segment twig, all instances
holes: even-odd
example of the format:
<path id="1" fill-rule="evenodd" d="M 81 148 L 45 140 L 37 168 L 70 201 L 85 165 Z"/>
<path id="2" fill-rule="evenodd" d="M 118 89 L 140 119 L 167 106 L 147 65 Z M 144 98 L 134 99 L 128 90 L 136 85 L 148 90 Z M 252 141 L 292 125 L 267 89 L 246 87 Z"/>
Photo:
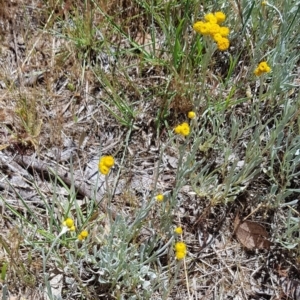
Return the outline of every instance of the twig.
<path id="1" fill-rule="evenodd" d="M 14 161 L 26 169 L 31 168 L 41 174 L 46 174 L 50 176 L 59 176 L 64 183 L 68 186 L 72 186 L 73 184 L 76 191 L 80 196 L 86 197 L 90 199 L 95 198 L 95 200 L 99 205 L 99 206 L 104 213 L 107 213 L 107 207 L 101 203 L 103 196 L 100 192 L 94 192 L 92 188 L 91 188 L 74 174 L 73 175 L 73 181 L 70 172 L 65 170 L 61 167 L 57 165 L 55 167 L 51 167 L 50 163 L 45 162 L 41 163 L 29 156 L 19 156 L 19 155 L 15 157 Z M 112 217 L 114 220 L 116 216 L 116 211 L 111 211 Z"/>

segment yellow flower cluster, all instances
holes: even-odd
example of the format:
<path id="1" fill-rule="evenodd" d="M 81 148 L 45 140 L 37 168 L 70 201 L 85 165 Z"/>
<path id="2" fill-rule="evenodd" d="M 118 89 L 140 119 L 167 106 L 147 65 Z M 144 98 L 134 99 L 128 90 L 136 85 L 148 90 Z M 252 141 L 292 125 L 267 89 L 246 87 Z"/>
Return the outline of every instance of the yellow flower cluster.
<path id="1" fill-rule="evenodd" d="M 174 230 L 175 233 L 180 235 L 184 232 L 183 231 L 182 227 L 176 227 Z"/>
<path id="2" fill-rule="evenodd" d="M 190 133 L 190 127 L 188 123 L 185 122 L 179 125 L 174 128 L 175 133 L 178 134 L 185 136 L 188 136 Z"/>
<path id="3" fill-rule="evenodd" d="M 63 226 L 67 227 L 69 231 L 75 231 L 75 227 L 74 222 L 71 218 L 67 218 L 63 223 Z"/>
<path id="4" fill-rule="evenodd" d="M 254 69 L 254 73 L 256 76 L 260 76 L 264 73 L 268 73 L 272 70 L 271 69 L 268 65 L 267 62 L 264 61 L 260 63 L 259 64 L 255 70 Z"/>
<path id="5" fill-rule="evenodd" d="M 88 235 L 88 231 L 84 230 L 78 235 L 77 239 L 78 237 L 78 240 L 82 241 L 82 240 L 86 239 Z"/>
<path id="6" fill-rule="evenodd" d="M 63 221 L 64 230 L 61 232 L 66 233 L 68 231 L 74 231 L 76 230 L 73 219 L 69 218 L 65 219 L 65 221 Z M 88 236 L 88 231 L 84 230 L 78 235 L 78 240 L 82 241 L 83 240 Z"/>
<path id="7" fill-rule="evenodd" d="M 175 253 L 176 259 L 181 260 L 186 256 L 187 250 L 186 244 L 183 242 L 176 242 L 175 245 Z"/>
<path id="8" fill-rule="evenodd" d="M 106 175 L 108 174 L 110 169 L 114 164 L 114 158 L 111 156 L 103 156 L 102 158 L 101 156 L 98 166 L 99 170 L 101 174 Z"/>
<path id="9" fill-rule="evenodd" d="M 220 51 L 224 51 L 228 49 L 230 44 L 230 43 L 227 37 L 228 36 L 230 32 L 229 28 L 224 26 L 220 26 L 221 23 L 225 21 L 226 17 L 224 13 L 219 11 L 214 13 L 209 13 L 205 15 L 205 22 L 201 21 L 197 21 L 193 26 L 194 30 L 199 33 L 203 35 L 207 35 L 212 37 L 211 38 L 217 43 L 218 48 Z"/>
<path id="10" fill-rule="evenodd" d="M 188 113 L 188 117 L 189 119 L 193 119 L 196 118 L 196 113 L 193 111 L 189 111 Z"/>
<path id="11" fill-rule="evenodd" d="M 158 194 L 155 198 L 158 202 L 162 202 L 164 199 L 164 195 L 160 194 Z"/>

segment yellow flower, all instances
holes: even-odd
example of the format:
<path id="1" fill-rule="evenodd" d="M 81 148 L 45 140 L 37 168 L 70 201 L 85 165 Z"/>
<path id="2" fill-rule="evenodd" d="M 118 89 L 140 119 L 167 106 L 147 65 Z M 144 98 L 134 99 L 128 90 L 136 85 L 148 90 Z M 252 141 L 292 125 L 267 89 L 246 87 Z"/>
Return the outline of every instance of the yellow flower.
<path id="1" fill-rule="evenodd" d="M 257 76 L 261 76 L 262 74 L 262 72 L 260 72 L 259 68 L 257 68 L 254 70 L 254 74 Z"/>
<path id="2" fill-rule="evenodd" d="M 213 38 L 215 42 L 219 42 L 218 41 L 223 38 L 221 34 L 219 33 L 218 33 L 214 35 Z"/>
<path id="3" fill-rule="evenodd" d="M 183 229 L 180 227 L 176 227 L 174 230 L 174 232 L 181 235 L 183 233 Z"/>
<path id="4" fill-rule="evenodd" d="M 67 228 L 71 228 L 74 224 L 74 221 L 70 218 L 67 218 L 63 223 L 63 225 L 69 227 Z"/>
<path id="5" fill-rule="evenodd" d="M 85 239 L 88 235 L 88 231 L 84 230 L 81 232 L 81 237 L 82 235 Z"/>
<path id="6" fill-rule="evenodd" d="M 175 245 L 175 251 L 178 252 L 182 252 L 186 253 L 186 244 L 183 242 L 176 242 Z"/>
<path id="7" fill-rule="evenodd" d="M 199 33 L 203 35 L 208 35 L 210 30 L 211 24 L 212 23 L 199 21 L 197 22 L 193 25 L 194 30 Z"/>
<path id="8" fill-rule="evenodd" d="M 177 125 L 174 129 L 175 133 L 177 134 L 181 134 L 182 127 L 181 123 L 180 125 Z"/>
<path id="9" fill-rule="evenodd" d="M 219 34 L 220 32 L 221 36 L 226 37 L 229 35 L 230 31 L 228 27 L 222 26 L 224 27 L 220 27 Z"/>
<path id="10" fill-rule="evenodd" d="M 207 13 L 209 14 L 206 14 L 204 18 L 205 18 L 206 21 L 212 24 L 216 24 L 217 22 L 218 21 L 216 16 L 212 13 Z"/>
<path id="11" fill-rule="evenodd" d="M 267 62 L 264 61 L 260 63 L 259 66 L 258 66 L 261 72 L 268 72 L 266 73 L 270 72 L 271 68 L 268 66 Z"/>
<path id="12" fill-rule="evenodd" d="M 264 62 L 259 63 L 258 67 L 255 69 L 254 74 L 257 76 L 259 76 L 263 74 L 264 73 L 268 73 L 272 70 L 271 69 L 267 63 L 268 62 L 262 61 Z"/>
<path id="13" fill-rule="evenodd" d="M 114 164 L 114 158 L 111 156 L 104 156 L 103 158 L 102 156 L 103 162 L 103 164 L 109 168 L 111 168 Z"/>
<path id="14" fill-rule="evenodd" d="M 164 195 L 160 194 L 158 194 L 155 198 L 158 202 L 162 202 L 164 199 Z"/>
<path id="15" fill-rule="evenodd" d="M 183 242 L 176 242 L 175 245 L 175 255 L 178 260 L 179 260 L 183 259 L 186 255 L 187 251 L 186 248 L 186 244 Z"/>
<path id="16" fill-rule="evenodd" d="M 194 119 L 196 117 L 196 113 L 194 111 L 190 111 L 189 113 L 188 111 L 188 118 L 190 119 Z"/>
<path id="17" fill-rule="evenodd" d="M 204 23 L 205 22 L 199 21 L 198 21 L 193 24 L 193 28 L 196 32 L 201 33 L 201 29 Z"/>
<path id="18" fill-rule="evenodd" d="M 63 226 L 65 226 L 71 231 L 75 231 L 74 221 L 70 218 L 68 218 L 63 222 Z"/>
<path id="19" fill-rule="evenodd" d="M 219 39 L 217 42 L 218 49 L 221 51 L 224 51 L 228 49 L 230 44 L 229 40 L 226 38 L 221 38 L 223 39 Z"/>
<path id="20" fill-rule="evenodd" d="M 101 174 L 106 175 L 108 174 L 110 169 L 114 164 L 114 158 L 111 156 L 103 156 L 102 158 L 101 156 L 98 166 L 98 168 Z"/>
<path id="21" fill-rule="evenodd" d="M 179 251 L 175 253 L 176 259 L 178 260 L 182 260 L 186 255 L 186 253 L 184 252 Z"/>
<path id="22" fill-rule="evenodd" d="M 78 240 L 82 241 L 83 240 L 86 238 L 87 238 L 88 234 L 88 231 L 85 230 L 81 232 L 78 236 Z"/>
<path id="23" fill-rule="evenodd" d="M 181 124 L 177 126 L 176 126 L 174 130 L 176 134 L 180 134 L 184 136 L 186 136 L 190 134 L 190 128 L 188 123 L 185 122 Z"/>
<path id="24" fill-rule="evenodd" d="M 214 14 L 217 20 L 218 25 L 219 24 L 225 21 L 226 17 L 226 16 L 223 12 L 219 11 L 218 12 L 214 12 L 216 13 Z"/>
<path id="25" fill-rule="evenodd" d="M 102 175 L 107 175 L 108 174 L 110 169 L 104 165 L 103 164 L 99 164 L 99 169 L 100 173 L 104 174 Z"/>
<path id="26" fill-rule="evenodd" d="M 190 128 L 188 123 L 182 123 L 181 134 L 184 136 L 186 136 L 190 134 Z"/>
<path id="27" fill-rule="evenodd" d="M 174 130 L 176 134 L 181 134 L 182 127 L 183 126 L 179 125 L 175 127 Z"/>
<path id="28" fill-rule="evenodd" d="M 220 26 L 217 24 L 211 24 L 209 31 L 209 32 L 212 37 L 216 34 L 219 33 L 220 29 Z"/>
<path id="29" fill-rule="evenodd" d="M 266 1 L 262 1 L 261 5 L 264 6 L 265 6 L 269 3 Z"/>

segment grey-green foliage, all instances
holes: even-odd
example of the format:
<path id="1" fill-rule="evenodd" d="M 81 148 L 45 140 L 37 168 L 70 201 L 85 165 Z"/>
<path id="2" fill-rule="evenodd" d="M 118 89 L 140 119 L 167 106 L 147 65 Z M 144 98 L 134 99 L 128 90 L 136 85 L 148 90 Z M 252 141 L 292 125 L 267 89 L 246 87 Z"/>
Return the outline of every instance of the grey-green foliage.
<path id="1" fill-rule="evenodd" d="M 299 127 L 290 125 L 291 120 L 296 119 L 299 125 L 299 119 L 295 108 L 299 106 L 299 96 L 296 100 L 286 100 L 285 105 L 282 110 L 282 114 L 276 117 L 274 121 L 274 125 L 269 134 L 270 138 L 265 150 L 269 149 L 270 164 L 264 170 L 269 179 L 271 186 L 267 199 L 274 208 L 278 209 L 278 219 L 276 223 L 275 235 L 276 241 L 286 248 L 290 249 L 298 247 L 298 254 L 300 241 L 299 234 L 299 215 L 296 210 L 300 191 L 300 144 Z"/>
<path id="2" fill-rule="evenodd" d="M 300 220 L 299 216 L 295 218 L 293 210 L 291 206 L 297 204 L 298 200 L 294 200 L 288 204 L 290 206 L 287 213 L 286 217 L 283 218 L 279 221 L 285 223 L 285 228 L 282 232 L 278 232 L 276 238 L 276 242 L 280 243 L 282 246 L 288 249 L 293 249 L 297 248 L 298 252 L 298 256 L 299 255 L 300 247 L 300 239 L 298 234 L 299 230 L 299 224 Z"/>
<path id="3" fill-rule="evenodd" d="M 300 41 L 299 29 L 297 20 L 299 19 L 300 11 L 300 4 L 298 0 L 298 4 L 293 1 L 289 0 L 290 1 L 282 1 L 282 6 L 279 6 L 278 10 L 279 10 L 282 16 L 282 24 L 278 25 L 278 29 L 276 25 L 276 36 L 278 40 L 275 47 L 271 52 L 273 69 L 273 73 L 275 74 L 273 82 L 273 98 L 280 91 L 288 91 L 294 85 L 293 80 L 297 75 L 295 68 L 300 57 L 299 50 L 296 45 L 298 45 Z"/>
<path id="4" fill-rule="evenodd" d="M 259 140 L 260 127 L 254 130 L 255 121 L 255 117 L 251 116 L 242 120 L 232 115 L 230 124 L 225 124 L 228 123 L 220 113 L 209 107 L 210 113 L 204 113 L 202 117 L 203 123 L 212 128 L 211 131 L 203 130 L 204 126 L 200 125 L 200 130 L 194 134 L 194 145 L 200 150 L 201 160 L 194 160 L 194 172 L 191 173 L 190 180 L 194 190 L 200 197 L 206 197 L 211 200 L 212 204 L 233 202 L 239 194 L 246 189 L 248 185 L 256 176 L 259 172 L 259 167 L 262 161 Z"/>
<path id="5" fill-rule="evenodd" d="M 210 198 L 213 204 L 232 202 L 258 175 L 267 177 L 272 185 L 272 192 L 274 193 L 273 204 L 277 207 L 284 202 L 287 197 L 294 193 L 298 193 L 299 189 L 295 188 L 299 183 L 297 177 L 300 173 L 299 164 L 300 138 L 288 124 L 296 112 L 297 101 L 286 100 L 285 105 L 272 117 L 262 124 L 263 116 L 254 113 L 248 117 L 238 118 L 233 115 L 230 119 L 230 124 L 225 124 L 224 116 L 210 108 L 210 113 L 204 113 L 201 120 L 206 126 L 210 125 L 211 131 L 204 130 L 204 126 L 200 124 L 200 128 L 194 135 L 194 146 L 199 147 L 202 158 L 194 161 L 194 170 L 189 178 L 195 191 L 199 196 Z"/>
<path id="6" fill-rule="evenodd" d="M 292 89 L 295 85 L 294 79 L 298 76 L 296 68 L 299 60 L 299 50 L 297 46 L 300 41 L 299 29 L 297 21 L 300 14 L 300 5 L 299 1 L 288 0 L 286 1 L 266 1 L 268 5 L 262 5 L 261 1 L 249 1 L 245 0 L 240 2 L 236 8 L 238 12 L 238 20 L 232 19 L 235 26 L 232 36 L 236 35 L 242 45 L 251 45 L 251 49 L 252 64 L 252 68 L 259 62 L 263 60 L 268 62 L 273 70 L 270 75 L 272 82 L 272 87 L 270 93 L 273 99 L 280 100 L 278 93 L 286 92 Z"/>
<path id="7" fill-rule="evenodd" d="M 136 236 L 137 230 L 129 225 L 127 220 L 119 216 L 111 225 L 111 230 L 107 233 L 103 233 L 101 238 L 100 245 L 95 245 L 91 252 L 81 251 L 82 255 L 82 259 L 77 259 L 69 253 L 69 260 L 70 266 L 78 266 L 74 269 L 79 269 L 79 274 L 88 273 L 90 277 L 88 281 L 98 281 L 101 286 L 106 286 L 112 295 L 116 296 L 125 295 L 131 299 L 150 299 L 152 293 L 161 286 L 165 279 L 161 268 L 157 264 L 156 271 L 153 264 L 157 261 L 157 256 L 168 250 L 167 245 L 160 251 L 155 251 L 154 246 L 157 243 L 155 239 L 148 243 L 137 244 L 132 241 Z M 157 268 L 160 269 L 159 273 Z"/>
<path id="8" fill-rule="evenodd" d="M 277 207 L 283 203 L 288 196 L 295 192 L 299 194 L 300 190 L 294 187 L 299 185 L 297 177 L 300 173 L 299 167 L 300 159 L 299 153 L 300 145 L 300 137 L 289 124 L 295 115 L 296 109 L 297 101 L 287 100 L 280 114 L 274 117 L 274 124 L 268 128 L 268 132 L 264 134 L 268 136 L 268 140 L 264 149 L 263 152 L 267 154 L 269 159 L 269 164 L 263 170 L 272 184 L 272 190 L 274 194 L 274 205 Z"/>

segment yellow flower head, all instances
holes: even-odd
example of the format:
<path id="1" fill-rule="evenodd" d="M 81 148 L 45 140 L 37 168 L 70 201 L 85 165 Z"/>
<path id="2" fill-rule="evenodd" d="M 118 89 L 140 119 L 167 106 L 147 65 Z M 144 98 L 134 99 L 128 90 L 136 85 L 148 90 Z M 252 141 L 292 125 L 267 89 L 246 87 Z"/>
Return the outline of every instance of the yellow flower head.
<path id="1" fill-rule="evenodd" d="M 186 136 L 190 134 L 190 128 L 188 123 L 182 123 L 181 134 L 184 136 Z"/>
<path id="2" fill-rule="evenodd" d="M 180 252 L 186 252 L 186 245 L 185 243 L 180 241 L 181 242 L 176 242 L 175 245 L 175 251 Z"/>
<path id="3" fill-rule="evenodd" d="M 180 124 L 178 125 L 174 128 L 175 133 L 177 134 L 181 134 L 182 129 L 182 125 Z"/>
<path id="4" fill-rule="evenodd" d="M 217 42 L 218 49 L 221 51 L 224 51 L 228 49 L 230 44 L 229 40 L 226 38 L 221 38 L 223 39 L 219 39 Z"/>
<path id="5" fill-rule="evenodd" d="M 214 12 L 216 13 L 214 14 L 217 20 L 218 25 L 219 24 L 225 21 L 226 17 L 226 16 L 223 12 L 219 11 L 218 12 Z"/>
<path id="6" fill-rule="evenodd" d="M 193 28 L 196 32 L 201 33 L 201 27 L 203 26 L 204 22 L 200 21 L 198 21 L 193 24 Z"/>
<path id="7" fill-rule="evenodd" d="M 219 42 L 218 41 L 223 38 L 221 34 L 219 33 L 218 33 L 214 35 L 213 38 L 215 42 Z"/>
<path id="8" fill-rule="evenodd" d="M 63 223 L 63 225 L 68 227 L 69 228 L 73 226 L 74 225 L 74 221 L 70 218 L 67 218 Z"/>
<path id="9" fill-rule="evenodd" d="M 110 169 L 114 164 L 114 158 L 111 156 L 103 156 L 102 158 L 101 156 L 98 166 L 98 168 L 101 174 L 106 175 L 108 174 Z"/>
<path id="10" fill-rule="evenodd" d="M 271 69 L 267 63 L 268 62 L 262 61 L 264 62 L 259 63 L 258 67 L 255 69 L 254 74 L 257 76 L 259 76 L 263 74 L 264 73 L 268 73 L 272 70 Z"/>
<path id="11" fill-rule="evenodd" d="M 212 37 L 216 34 L 220 32 L 220 26 L 217 24 L 211 24 L 209 31 L 209 32 Z"/>
<path id="12" fill-rule="evenodd" d="M 82 236 L 85 238 L 88 236 L 88 231 L 84 230 L 80 233 L 81 235 Z"/>
<path id="13" fill-rule="evenodd" d="M 110 169 L 104 165 L 103 164 L 99 164 L 99 170 L 101 174 L 106 175 L 108 174 Z"/>
<path id="14" fill-rule="evenodd" d="M 187 123 L 183 123 L 182 125 L 181 134 L 185 136 L 189 135 L 190 133 L 190 125 Z"/>
<path id="15" fill-rule="evenodd" d="M 194 30 L 199 33 L 203 35 L 209 35 L 211 24 L 212 23 L 199 21 L 197 22 L 193 25 Z"/>
<path id="16" fill-rule="evenodd" d="M 73 219 L 69 218 L 68 218 L 63 222 L 63 226 L 65 226 L 71 231 L 75 231 L 75 228 Z"/>
<path id="17" fill-rule="evenodd" d="M 174 130 L 176 134 L 181 134 L 181 131 L 182 127 L 183 126 L 179 125 L 175 127 Z"/>
<path id="18" fill-rule="evenodd" d="M 190 119 L 194 119 L 196 117 L 196 113 L 194 111 L 190 111 L 189 113 L 188 111 L 188 118 Z"/>
<path id="19" fill-rule="evenodd" d="M 262 74 L 262 72 L 260 72 L 259 68 L 257 68 L 254 70 L 254 74 L 257 76 L 261 76 Z"/>
<path id="20" fill-rule="evenodd" d="M 114 158 L 111 156 L 103 156 L 102 159 L 103 164 L 109 168 L 111 168 L 114 164 Z"/>
<path id="21" fill-rule="evenodd" d="M 212 24 L 216 24 L 217 22 L 217 18 L 213 13 L 210 13 L 206 14 L 204 18 L 205 18 L 206 21 Z"/>
<path id="22" fill-rule="evenodd" d="M 174 130 L 176 134 L 180 134 L 184 136 L 186 136 L 190 134 L 190 127 L 188 123 L 185 122 L 181 124 L 177 126 L 176 126 Z"/>
<path id="23" fill-rule="evenodd" d="M 174 230 L 174 232 L 181 235 L 183 233 L 183 229 L 180 227 L 176 227 Z"/>
<path id="24" fill-rule="evenodd" d="M 186 245 L 184 242 L 176 242 L 175 245 L 175 255 L 178 260 L 179 260 L 183 259 L 186 255 L 187 252 Z"/>
<path id="25" fill-rule="evenodd" d="M 158 194 L 155 198 L 158 202 L 162 202 L 164 199 L 164 195 L 162 194 Z"/>
<path id="26" fill-rule="evenodd" d="M 260 63 L 259 66 L 258 66 L 261 72 L 270 72 L 271 68 L 268 66 L 267 62 L 264 61 Z"/>
<path id="27" fill-rule="evenodd" d="M 78 236 L 78 240 L 82 241 L 82 240 L 86 239 L 88 235 L 88 231 L 85 230 L 81 232 Z"/>
<path id="28" fill-rule="evenodd" d="M 177 251 L 175 254 L 177 260 L 182 260 L 186 255 L 186 253 L 185 252 Z"/>
<path id="29" fill-rule="evenodd" d="M 230 31 L 228 27 L 222 26 L 221 28 L 220 26 L 219 34 L 220 32 L 221 36 L 226 37 L 229 35 Z"/>

